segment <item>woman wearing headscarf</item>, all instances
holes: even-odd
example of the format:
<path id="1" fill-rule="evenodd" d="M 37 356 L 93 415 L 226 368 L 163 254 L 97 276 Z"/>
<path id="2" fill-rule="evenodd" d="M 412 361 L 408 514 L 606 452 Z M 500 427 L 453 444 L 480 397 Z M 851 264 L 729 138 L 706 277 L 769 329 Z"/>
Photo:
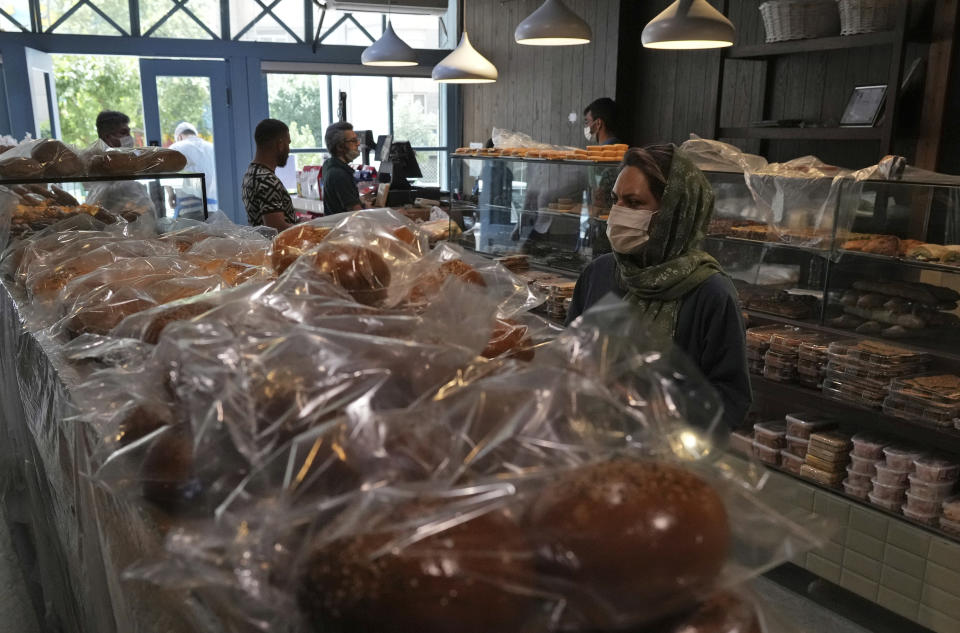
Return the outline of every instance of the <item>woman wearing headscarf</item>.
<path id="1" fill-rule="evenodd" d="M 724 420 L 733 428 L 743 421 L 752 399 L 746 357 L 744 328 L 733 284 L 713 257 L 699 249 L 714 209 L 714 192 L 702 172 L 680 151 L 670 144 L 631 149 L 627 152 L 613 190 L 614 205 L 611 210 L 606 231 L 614 252 L 597 257 L 579 277 L 567 318 L 568 324 L 610 292 L 631 303 L 653 338 L 672 340 L 694 361 L 721 396 L 724 406 Z"/>

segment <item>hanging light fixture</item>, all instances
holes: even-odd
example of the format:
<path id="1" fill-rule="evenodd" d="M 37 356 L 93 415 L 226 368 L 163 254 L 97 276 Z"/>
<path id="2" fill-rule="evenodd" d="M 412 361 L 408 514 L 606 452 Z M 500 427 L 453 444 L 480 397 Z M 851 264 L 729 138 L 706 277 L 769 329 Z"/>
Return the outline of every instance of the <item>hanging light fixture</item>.
<path id="1" fill-rule="evenodd" d="M 392 1 L 388 6 L 388 19 L 386 27 L 380 38 L 364 50 L 361 57 L 362 65 L 395 67 L 404 66 L 417 66 L 418 62 L 415 51 L 398 36 L 393 29 L 390 17 Z"/>
<path id="2" fill-rule="evenodd" d="M 475 49 L 470 42 L 465 26 L 464 29 L 457 47 L 438 64 L 434 68 L 432 72 L 432 78 L 441 83 L 458 83 L 462 84 L 477 83 L 491 83 L 496 81 L 498 77 L 498 72 L 495 66 Z M 465 24 L 465 0 L 461 5 L 461 9 Z"/>
<path id="3" fill-rule="evenodd" d="M 592 36 L 591 28 L 585 21 L 563 4 L 562 0 L 546 0 L 543 4 L 533 13 L 520 23 L 515 30 L 515 41 L 521 45 L 553 46 L 580 45 L 590 43 Z"/>
<path id="4" fill-rule="evenodd" d="M 667 49 L 703 49 L 729 47 L 734 43 L 736 31 L 732 22 L 705 0 L 676 0 L 646 25 L 641 36 L 643 46 L 648 48 Z"/>

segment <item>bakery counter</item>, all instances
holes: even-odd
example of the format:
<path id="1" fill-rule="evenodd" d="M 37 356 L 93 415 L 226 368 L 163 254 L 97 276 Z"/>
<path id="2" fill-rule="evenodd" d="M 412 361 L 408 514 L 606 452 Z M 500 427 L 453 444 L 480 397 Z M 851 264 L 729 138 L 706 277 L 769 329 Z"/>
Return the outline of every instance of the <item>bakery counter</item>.
<path id="1" fill-rule="evenodd" d="M 59 358 L 54 342 L 26 331 L 18 302 L 18 290 L 0 286 L 0 368 L 0 465 L 5 486 L 3 515 L 26 533 L 36 557 L 22 575 L 38 580 L 47 614 L 37 614 L 43 629 L 97 633 L 140 631 L 187 632 L 210 629 L 210 620 L 200 605 L 185 592 L 159 592 L 148 583 L 123 581 L 123 569 L 159 553 L 169 521 L 165 516 L 100 488 L 91 479 L 92 465 L 84 458 L 91 453 L 93 440 L 83 425 L 72 422 L 71 388 L 81 381 L 84 370 Z"/>
<path id="2" fill-rule="evenodd" d="M 960 628 L 960 588 L 954 570 L 960 566 L 960 543 L 919 525 L 845 495 L 840 491 L 824 488 L 776 468 L 768 468 L 766 491 L 770 504 L 784 514 L 811 513 L 829 519 L 841 528 L 824 547 L 794 556 L 793 563 L 882 607 L 937 633 L 956 633 Z M 733 467 L 746 468 L 755 461 L 730 453 L 727 460 Z"/>

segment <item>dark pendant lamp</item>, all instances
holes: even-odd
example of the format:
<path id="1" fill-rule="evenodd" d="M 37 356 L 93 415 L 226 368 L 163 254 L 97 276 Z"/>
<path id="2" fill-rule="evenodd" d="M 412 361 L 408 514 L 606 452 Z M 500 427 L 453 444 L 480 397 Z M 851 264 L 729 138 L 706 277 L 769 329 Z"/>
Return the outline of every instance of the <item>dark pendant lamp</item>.
<path id="1" fill-rule="evenodd" d="M 552 46 L 581 45 L 590 43 L 592 36 L 591 28 L 585 21 L 563 4 L 562 0 L 546 0 L 541 6 L 518 25 L 515 31 L 515 41 L 521 45 Z"/>
<path id="2" fill-rule="evenodd" d="M 650 48 L 680 50 L 717 48 L 733 46 L 736 31 L 732 22 L 705 0 L 676 0 L 646 25 L 641 35 L 643 47 Z"/>

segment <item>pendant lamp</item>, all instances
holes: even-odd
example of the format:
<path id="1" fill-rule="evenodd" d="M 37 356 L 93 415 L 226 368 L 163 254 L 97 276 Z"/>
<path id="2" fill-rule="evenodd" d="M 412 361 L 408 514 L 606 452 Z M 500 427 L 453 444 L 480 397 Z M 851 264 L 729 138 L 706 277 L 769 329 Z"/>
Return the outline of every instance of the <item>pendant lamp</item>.
<path id="1" fill-rule="evenodd" d="M 590 43 L 592 36 L 591 28 L 585 21 L 563 4 L 562 0 L 546 0 L 538 9 L 519 24 L 515 31 L 515 41 L 521 45 L 551 46 L 581 45 Z"/>
<path id="2" fill-rule="evenodd" d="M 398 36 L 393 29 L 390 17 L 392 6 L 392 0 L 389 0 L 388 7 L 387 25 L 381 37 L 375 42 L 364 50 L 361 56 L 361 64 L 371 66 L 387 66 L 391 67 L 406 66 L 416 66 L 418 63 L 415 51 Z"/>
<path id="3" fill-rule="evenodd" d="M 457 47 L 438 64 L 434 68 L 432 72 L 432 78 L 441 83 L 455 83 L 459 84 L 482 83 L 494 83 L 498 77 L 498 72 L 495 66 L 475 49 L 470 41 L 465 27 Z M 462 6 L 462 14 L 465 22 L 465 1 Z"/>
<path id="4" fill-rule="evenodd" d="M 397 35 L 392 26 L 392 22 L 388 20 L 386 27 L 381 37 L 362 52 L 361 61 L 363 65 L 372 66 L 389 66 L 393 67 L 404 66 L 418 66 L 416 52 Z"/>
<path id="5" fill-rule="evenodd" d="M 733 23 L 705 0 L 676 0 L 646 25 L 641 36 L 643 47 L 650 48 L 679 50 L 683 49 L 703 49 L 728 47 L 733 45 L 736 32 Z"/>

